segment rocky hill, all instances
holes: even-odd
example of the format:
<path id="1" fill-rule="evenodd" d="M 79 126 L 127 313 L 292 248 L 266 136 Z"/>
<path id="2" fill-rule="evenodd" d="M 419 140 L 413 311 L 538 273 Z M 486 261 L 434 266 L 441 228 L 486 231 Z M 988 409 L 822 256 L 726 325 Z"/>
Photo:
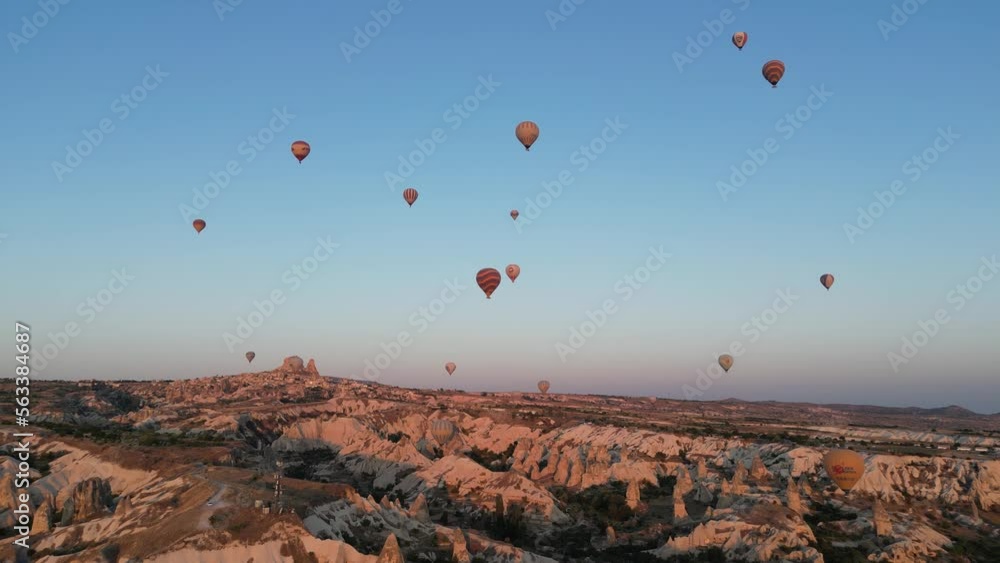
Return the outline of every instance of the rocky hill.
<path id="1" fill-rule="evenodd" d="M 1000 463 L 992 446 L 1000 430 L 995 419 L 950 407 L 920 414 L 911 409 L 734 402 L 705 403 L 616 397 L 416 390 L 320 376 L 314 362 L 291 356 L 275 371 L 169 382 L 34 382 L 30 486 L 19 483 L 14 428 L 6 428 L 0 459 L 0 561 L 14 561 L 20 499 L 26 493 L 32 519 L 28 529 L 31 561 L 265 562 L 376 563 L 412 561 L 545 562 L 751 561 L 779 560 L 804 561 L 990 561 L 1000 547 Z M 866 474 L 850 493 L 843 493 L 824 475 L 822 455 L 846 442 L 866 457 Z M 455 429 L 443 442 L 439 428 Z"/>

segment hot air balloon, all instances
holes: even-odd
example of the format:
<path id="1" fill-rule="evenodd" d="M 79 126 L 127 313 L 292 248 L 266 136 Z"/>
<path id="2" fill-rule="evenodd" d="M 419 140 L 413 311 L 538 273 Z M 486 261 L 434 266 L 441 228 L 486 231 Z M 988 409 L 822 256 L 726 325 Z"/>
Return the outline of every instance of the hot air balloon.
<path id="1" fill-rule="evenodd" d="M 403 197 L 406 202 L 412 207 L 413 204 L 416 200 L 418 196 L 418 191 L 411 187 L 412 188 L 406 188 L 403 192 Z"/>
<path id="2" fill-rule="evenodd" d="M 452 375 L 456 369 L 456 364 L 452 362 L 448 362 L 447 364 L 446 362 L 445 368 L 448 374 Z"/>
<path id="3" fill-rule="evenodd" d="M 834 282 L 834 276 L 828 273 L 821 276 L 820 279 L 821 284 L 828 290 L 830 289 Z"/>
<path id="4" fill-rule="evenodd" d="M 748 39 L 748 33 L 740 31 L 733 34 L 732 39 L 733 44 L 740 50 L 744 47 Z"/>
<path id="5" fill-rule="evenodd" d="M 762 73 L 765 79 L 771 84 L 773 88 L 776 88 L 778 83 L 781 79 L 785 71 L 785 66 L 783 62 L 779 60 L 773 60 L 766 62 L 762 69 Z"/>
<path id="6" fill-rule="evenodd" d="M 499 271 L 493 268 L 484 268 L 479 271 L 476 277 L 478 286 L 485 292 L 487 298 L 490 299 L 493 293 L 499 285 L 501 278 Z"/>
<path id="7" fill-rule="evenodd" d="M 515 264 L 511 264 L 506 267 L 506 274 L 510 279 L 512 283 L 516 280 L 520 273 L 520 267 Z"/>
<path id="8" fill-rule="evenodd" d="M 522 143 L 527 152 L 533 144 L 538 139 L 540 132 L 538 127 L 534 122 L 528 121 L 524 121 L 517 125 L 515 131 L 517 139 Z"/>
<path id="9" fill-rule="evenodd" d="M 291 147 L 291 151 L 300 164 L 309 154 L 311 150 L 310 146 L 307 142 L 299 140 L 292 143 Z"/>
<path id="10" fill-rule="evenodd" d="M 197 219 L 193 221 L 193 226 L 196 231 L 200 234 L 200 233 L 206 226 L 206 222 L 201 219 Z"/>
<path id="11" fill-rule="evenodd" d="M 510 212 L 510 217 L 511 215 L 512 219 L 516 220 L 519 215 L 519 214 L 518 210 L 515 209 Z"/>
<path id="12" fill-rule="evenodd" d="M 250 351 L 245 354 L 245 356 L 248 361 L 248 363 L 253 361 L 255 354 L 253 351 Z"/>
<path id="13" fill-rule="evenodd" d="M 718 361 L 721 366 L 727 373 L 733 364 L 733 357 L 727 354 L 724 354 L 719 357 Z"/>
<path id="14" fill-rule="evenodd" d="M 542 380 L 538 382 L 537 386 L 540 391 L 544 394 L 548 394 L 547 393 L 550 387 L 550 382 L 546 380 Z"/>
<path id="15" fill-rule="evenodd" d="M 450 421 L 443 419 L 436 419 L 431 422 L 431 434 L 438 443 L 443 446 L 455 436 L 456 432 L 456 428 Z"/>
<path id="16" fill-rule="evenodd" d="M 862 477 L 865 471 L 865 465 L 863 457 L 854 451 L 843 449 L 829 451 L 824 458 L 824 467 L 829 477 L 845 492 L 849 492 Z"/>

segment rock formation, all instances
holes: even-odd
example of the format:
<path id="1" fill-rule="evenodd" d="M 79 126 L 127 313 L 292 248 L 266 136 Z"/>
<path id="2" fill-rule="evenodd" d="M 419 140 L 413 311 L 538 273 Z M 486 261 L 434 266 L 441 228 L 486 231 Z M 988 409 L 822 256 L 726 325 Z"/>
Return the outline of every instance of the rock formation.
<path id="1" fill-rule="evenodd" d="M 310 359 L 305 369 L 311 375 L 319 377 L 320 375 L 317 368 L 314 359 Z"/>
<path id="2" fill-rule="evenodd" d="M 471 558 L 463 531 L 457 528 L 452 531 L 452 544 L 453 550 L 452 559 L 454 563 L 471 563 Z"/>
<path id="3" fill-rule="evenodd" d="M 892 534 L 892 525 L 889 516 L 880 499 L 876 498 L 873 509 L 873 524 L 876 535 L 880 537 L 887 536 Z"/>
<path id="4" fill-rule="evenodd" d="M 704 482 L 700 482 L 695 485 L 692 497 L 692 500 L 704 504 L 710 504 L 715 496 L 712 493 L 707 487 Z"/>
<path id="5" fill-rule="evenodd" d="M 697 478 L 702 480 L 706 479 L 708 475 L 707 468 L 704 457 L 699 457 L 697 464 Z"/>
<path id="6" fill-rule="evenodd" d="M 420 493 L 411 505 L 409 509 L 409 515 L 414 518 L 422 522 L 429 523 L 431 522 L 429 511 L 424 493 Z"/>
<path id="7" fill-rule="evenodd" d="M 804 514 L 803 507 L 797 484 L 794 478 L 789 478 L 787 489 L 787 505 L 789 509 L 801 515 Z"/>
<path id="8" fill-rule="evenodd" d="M 683 496 L 689 493 L 693 488 L 693 482 L 687 469 L 683 466 L 677 468 L 676 475 L 677 478 L 673 494 Z"/>
<path id="9" fill-rule="evenodd" d="M 673 505 L 674 513 L 673 520 L 675 524 L 687 518 L 688 516 L 685 503 L 683 497 L 675 493 L 673 496 Z"/>
<path id="10" fill-rule="evenodd" d="M 745 483 L 748 477 L 748 471 L 746 467 L 742 461 L 738 461 L 736 465 L 734 476 L 734 485 L 736 484 L 736 480 L 738 477 L 740 485 L 741 484 Z"/>
<path id="11" fill-rule="evenodd" d="M 377 563 L 406 563 L 401 552 L 395 533 L 390 533 L 385 542 L 376 562 Z"/>
<path id="12" fill-rule="evenodd" d="M 627 505 L 634 510 L 638 509 L 641 500 L 640 497 L 640 491 L 639 482 L 634 480 L 629 482 L 628 488 L 626 493 Z"/>
<path id="13" fill-rule="evenodd" d="M 609 525 L 606 529 L 606 539 L 608 543 L 612 545 L 616 543 L 617 540 L 616 533 L 613 527 Z"/>
<path id="14" fill-rule="evenodd" d="M 132 505 L 131 500 L 129 496 L 123 496 L 118 502 L 114 512 L 116 516 L 124 516 L 128 514 L 132 509 Z"/>
<path id="15" fill-rule="evenodd" d="M 974 498 L 971 504 L 971 517 L 974 522 L 980 522 L 980 516 L 976 500 Z"/>
<path id="16" fill-rule="evenodd" d="M 744 466 L 740 462 L 739 468 L 743 468 L 742 472 L 738 469 L 733 478 L 731 494 L 738 495 L 742 495 L 748 493 L 748 487 L 745 483 L 747 472 Z"/>
<path id="17" fill-rule="evenodd" d="M 279 372 L 290 373 L 304 373 L 305 371 L 304 363 L 301 357 L 297 356 L 289 356 L 284 359 L 282 364 L 278 369 Z"/>
<path id="18" fill-rule="evenodd" d="M 112 505 L 113 499 L 110 483 L 106 480 L 94 477 L 81 482 L 74 488 L 71 501 L 73 509 L 71 515 L 71 522 L 81 522 L 91 518 L 105 514 L 108 508 Z M 64 521 L 66 518 L 66 511 L 64 507 Z"/>
<path id="19" fill-rule="evenodd" d="M 0 512 L 17 508 L 18 503 L 16 501 L 17 496 L 14 484 L 13 475 L 5 473 L 0 478 Z"/>
<path id="20" fill-rule="evenodd" d="M 759 481 L 769 479 L 773 476 L 772 475 L 763 463 L 758 453 L 754 455 L 750 471 L 750 475 L 754 480 Z"/>
<path id="21" fill-rule="evenodd" d="M 31 536 L 36 536 L 47 533 L 52 529 L 52 507 L 48 499 L 44 499 L 34 512 L 31 530 Z"/>

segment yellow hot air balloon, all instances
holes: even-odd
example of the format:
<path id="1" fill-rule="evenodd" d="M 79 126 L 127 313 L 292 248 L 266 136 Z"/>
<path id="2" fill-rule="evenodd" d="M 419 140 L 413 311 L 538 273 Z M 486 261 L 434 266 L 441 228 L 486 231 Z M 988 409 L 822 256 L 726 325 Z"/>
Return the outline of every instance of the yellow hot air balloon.
<path id="1" fill-rule="evenodd" d="M 443 419 L 438 419 L 431 422 L 431 434 L 438 443 L 443 446 L 455 436 L 456 432 L 456 428 L 450 421 Z"/>
<path id="2" fill-rule="evenodd" d="M 725 354 L 719 357 L 718 361 L 720 366 L 727 372 L 731 369 L 734 360 L 731 355 Z"/>
<path id="3" fill-rule="evenodd" d="M 451 362 L 447 362 L 449 363 L 446 363 L 445 368 L 448 374 L 451 375 L 453 374 L 457 367 L 455 363 Z"/>
<path id="4" fill-rule="evenodd" d="M 854 451 L 843 449 L 829 451 L 824 458 L 824 467 L 829 477 L 845 492 L 850 491 L 865 473 L 865 465 L 863 457 Z"/>
<path id="5" fill-rule="evenodd" d="M 550 382 L 546 380 L 542 380 L 538 382 L 537 386 L 540 391 L 544 394 L 548 394 L 547 393 L 550 387 Z"/>

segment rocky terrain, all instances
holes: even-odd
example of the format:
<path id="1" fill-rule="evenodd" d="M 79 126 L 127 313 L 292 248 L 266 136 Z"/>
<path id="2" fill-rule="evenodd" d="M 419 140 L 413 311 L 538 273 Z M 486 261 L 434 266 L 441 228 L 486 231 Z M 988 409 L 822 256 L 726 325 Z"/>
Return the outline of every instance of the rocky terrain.
<path id="1" fill-rule="evenodd" d="M 40 562 L 312 562 L 317 563 L 514 562 L 795 561 L 809 562 L 872 561 L 995 561 L 1000 549 L 1000 417 L 975 414 L 960 408 L 917 409 L 724 401 L 711 403 L 623 397 L 417 390 L 321 376 L 314 362 L 291 357 L 273 371 L 179 381 L 33 382 L 31 427 L 5 427 L 0 462 L 0 561 L 15 561 L 13 542 L 22 536 L 17 509 L 24 503 L 31 511 L 28 558 Z M 866 474 L 850 493 L 843 493 L 825 476 L 821 457 L 830 448 L 847 446 L 866 456 Z M 19 475 L 16 432 L 32 432 L 29 487 Z M 450 440 L 439 444 L 431 430 L 436 420 L 449 420 L 457 430 Z M 2 397 L 14 397 L 7 379 Z"/>

